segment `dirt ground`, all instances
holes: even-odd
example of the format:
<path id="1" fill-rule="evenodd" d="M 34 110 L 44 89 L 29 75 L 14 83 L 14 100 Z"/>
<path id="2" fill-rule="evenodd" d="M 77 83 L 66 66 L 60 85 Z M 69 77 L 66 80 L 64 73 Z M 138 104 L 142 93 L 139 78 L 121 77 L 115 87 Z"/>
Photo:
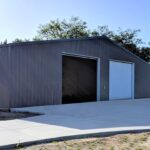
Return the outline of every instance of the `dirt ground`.
<path id="1" fill-rule="evenodd" d="M 40 114 L 33 113 L 23 112 L 16 112 L 2 111 L 0 109 L 0 121 L 10 120 L 14 119 L 25 118 L 35 116 Z"/>
<path id="2" fill-rule="evenodd" d="M 129 134 L 124 134 L 116 135 L 108 137 L 99 137 L 87 138 L 71 140 L 66 141 L 54 142 L 46 144 L 37 145 L 24 148 L 20 148 L 20 150 L 150 150 L 150 132 L 146 132 L 148 133 Z M 19 149 L 19 146 L 18 147 Z"/>

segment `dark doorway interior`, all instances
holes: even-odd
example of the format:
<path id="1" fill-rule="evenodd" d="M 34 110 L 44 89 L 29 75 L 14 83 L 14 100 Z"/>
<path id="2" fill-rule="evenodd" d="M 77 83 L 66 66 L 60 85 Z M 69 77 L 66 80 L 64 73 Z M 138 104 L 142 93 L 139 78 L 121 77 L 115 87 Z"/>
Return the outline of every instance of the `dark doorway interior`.
<path id="1" fill-rule="evenodd" d="M 83 102 L 96 101 L 96 95 L 97 69 L 97 61 L 93 59 L 88 59 L 76 57 L 68 56 L 63 56 L 62 71 L 63 71 L 62 78 L 62 102 L 63 104 L 70 103 L 78 103 Z"/>

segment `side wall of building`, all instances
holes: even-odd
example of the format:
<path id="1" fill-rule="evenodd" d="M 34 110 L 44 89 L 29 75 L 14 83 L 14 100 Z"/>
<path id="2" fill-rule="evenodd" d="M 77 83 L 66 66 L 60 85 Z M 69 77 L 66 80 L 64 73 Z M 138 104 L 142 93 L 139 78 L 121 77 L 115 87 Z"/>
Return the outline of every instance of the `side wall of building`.
<path id="1" fill-rule="evenodd" d="M 39 42 L 16 44 L 0 48 L 0 107 L 19 107 L 40 105 L 57 104 L 62 104 L 62 55 L 66 54 L 97 57 L 100 58 L 100 95 L 100 100 L 109 100 L 109 61 L 112 60 L 124 61 L 131 62 L 135 63 L 135 98 L 150 98 L 150 65 L 142 60 L 131 53 L 127 51 L 116 45 L 110 41 L 104 38 L 97 38 L 93 39 L 73 40 L 59 41 Z"/>

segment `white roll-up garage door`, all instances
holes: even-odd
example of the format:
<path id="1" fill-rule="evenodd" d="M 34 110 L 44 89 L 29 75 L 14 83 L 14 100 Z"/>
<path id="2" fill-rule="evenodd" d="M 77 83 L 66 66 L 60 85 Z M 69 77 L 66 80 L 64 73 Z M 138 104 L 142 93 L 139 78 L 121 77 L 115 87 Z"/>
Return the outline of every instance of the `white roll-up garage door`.
<path id="1" fill-rule="evenodd" d="M 109 80 L 110 87 L 109 88 L 109 98 L 110 100 L 121 99 L 132 99 L 134 96 L 134 81 L 134 65 L 130 63 L 127 63 L 115 61 L 110 61 L 110 65 Z"/>

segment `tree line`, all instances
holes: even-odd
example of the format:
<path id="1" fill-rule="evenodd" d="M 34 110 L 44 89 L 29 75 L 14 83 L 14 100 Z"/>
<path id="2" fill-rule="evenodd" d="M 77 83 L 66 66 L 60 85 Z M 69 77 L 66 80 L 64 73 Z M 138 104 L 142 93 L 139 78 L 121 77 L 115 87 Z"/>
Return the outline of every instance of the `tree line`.
<path id="1" fill-rule="evenodd" d="M 150 42 L 148 47 L 142 46 L 143 42 L 141 38 L 137 37 L 140 32 L 140 30 L 138 29 L 127 29 L 123 30 L 120 28 L 119 27 L 117 31 L 111 31 L 107 25 L 101 26 L 97 26 L 97 28 L 92 30 L 88 28 L 87 22 L 86 22 L 82 20 L 78 17 L 72 17 L 68 20 L 63 20 L 55 19 L 57 20 L 52 20 L 48 23 L 47 24 L 39 25 L 37 33 L 37 35 L 31 40 L 36 41 L 44 40 L 59 39 L 63 39 L 82 38 L 96 36 L 100 36 L 104 35 L 111 39 L 115 42 L 124 47 L 133 53 L 145 60 L 149 62 L 150 62 Z M 21 39 L 17 38 L 13 41 L 11 42 L 16 43 L 31 41 L 29 40 L 31 39 Z M 2 42 L 0 43 L 2 44 L 7 44 L 7 40 L 6 40 Z"/>

